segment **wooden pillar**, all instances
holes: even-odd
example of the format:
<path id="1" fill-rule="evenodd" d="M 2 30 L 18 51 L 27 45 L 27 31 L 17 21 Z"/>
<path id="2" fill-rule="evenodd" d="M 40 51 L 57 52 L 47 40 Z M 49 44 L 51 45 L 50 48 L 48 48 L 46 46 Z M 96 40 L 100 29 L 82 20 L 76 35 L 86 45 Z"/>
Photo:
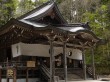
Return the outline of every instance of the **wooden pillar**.
<path id="1" fill-rule="evenodd" d="M 50 40 L 50 82 L 54 82 L 55 69 L 55 60 L 54 55 L 53 44 L 53 40 Z"/>
<path id="2" fill-rule="evenodd" d="M 2 77 L 1 79 L 2 73 L 2 69 L 0 67 L 0 82 L 2 82 Z"/>
<path id="3" fill-rule="evenodd" d="M 14 68 L 13 71 L 13 82 L 17 82 L 16 79 L 17 74 L 16 73 L 16 68 Z"/>
<path id="4" fill-rule="evenodd" d="M 82 53 L 83 65 L 83 70 L 84 76 L 84 80 L 86 80 L 86 63 L 85 54 L 85 50 L 83 48 Z"/>
<path id="5" fill-rule="evenodd" d="M 64 64 L 64 76 L 65 82 L 67 82 L 67 53 L 66 48 L 67 42 L 69 39 L 67 35 L 64 36 L 60 38 L 63 43 L 63 52 Z"/>
<path id="6" fill-rule="evenodd" d="M 94 56 L 94 48 L 93 47 L 91 48 L 92 54 L 92 70 L 93 78 L 95 81 L 95 69 Z"/>
<path id="7" fill-rule="evenodd" d="M 50 82 L 54 82 L 55 70 L 55 62 L 54 51 L 53 46 L 54 48 L 53 44 L 54 40 L 56 37 L 57 36 L 53 33 L 53 29 L 51 32 L 51 33 L 46 35 L 50 43 L 50 51 L 49 49 L 50 55 Z"/>
<path id="8" fill-rule="evenodd" d="M 9 78 L 7 78 L 7 82 L 9 82 Z"/>
<path id="9" fill-rule="evenodd" d="M 63 50 L 64 62 L 64 74 L 65 82 L 67 82 L 67 58 L 66 54 L 67 56 L 66 51 L 66 41 L 64 41 L 63 44 Z"/>
<path id="10" fill-rule="evenodd" d="M 6 69 L 7 67 L 6 71 L 7 73 L 8 69 L 8 56 L 7 58 Z M 7 74 L 6 72 L 7 81 L 8 82 L 9 82 L 8 72 Z"/>
<path id="11" fill-rule="evenodd" d="M 26 82 L 28 82 L 28 67 L 26 70 Z"/>

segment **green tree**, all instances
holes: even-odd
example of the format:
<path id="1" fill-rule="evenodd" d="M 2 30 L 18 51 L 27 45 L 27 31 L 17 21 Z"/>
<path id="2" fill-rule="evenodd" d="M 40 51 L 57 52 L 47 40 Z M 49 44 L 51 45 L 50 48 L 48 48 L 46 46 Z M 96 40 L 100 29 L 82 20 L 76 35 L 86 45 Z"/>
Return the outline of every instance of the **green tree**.
<path id="1" fill-rule="evenodd" d="M 0 10 L 0 26 L 6 23 L 10 18 L 14 17 L 16 8 L 17 6 L 17 1 L 15 0 L 0 0 L 0 7 L 1 5 Z"/>
<path id="2" fill-rule="evenodd" d="M 39 6 L 47 1 L 48 0 L 34 0 L 36 1 L 30 0 L 20 0 L 18 4 L 18 6 L 16 12 L 16 17 L 18 17 L 26 13 Z"/>

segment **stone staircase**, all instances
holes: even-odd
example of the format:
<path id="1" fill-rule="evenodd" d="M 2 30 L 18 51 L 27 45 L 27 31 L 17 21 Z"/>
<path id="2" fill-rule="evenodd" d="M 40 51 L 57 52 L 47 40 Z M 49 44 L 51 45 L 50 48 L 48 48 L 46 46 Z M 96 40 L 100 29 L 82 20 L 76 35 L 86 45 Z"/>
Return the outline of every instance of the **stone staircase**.
<path id="1" fill-rule="evenodd" d="M 67 71 L 67 80 L 70 81 L 82 80 L 83 78 L 83 70 L 80 68 L 68 68 Z M 59 80 L 60 81 L 64 81 L 64 68 L 55 68 L 55 75 L 56 81 Z M 40 69 L 42 74 L 45 79 L 47 79 L 48 82 L 50 75 L 49 68 L 48 68 L 44 65 L 42 65 Z"/>
<path id="2" fill-rule="evenodd" d="M 68 81 L 81 80 L 83 77 L 83 73 L 82 69 L 78 68 L 68 68 L 67 73 L 67 77 Z M 62 68 L 56 68 L 55 73 L 56 76 L 59 76 L 59 80 L 64 80 L 64 69 Z"/>
<path id="3" fill-rule="evenodd" d="M 81 80 L 82 78 L 75 74 L 68 74 L 67 76 L 67 80 L 70 81 L 72 81 Z"/>

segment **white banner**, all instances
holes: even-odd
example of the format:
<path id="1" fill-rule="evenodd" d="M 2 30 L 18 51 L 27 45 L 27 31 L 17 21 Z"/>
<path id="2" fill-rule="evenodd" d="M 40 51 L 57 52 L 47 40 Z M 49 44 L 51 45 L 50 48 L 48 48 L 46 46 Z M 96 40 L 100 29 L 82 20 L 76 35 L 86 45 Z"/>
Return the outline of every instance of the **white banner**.
<path id="1" fill-rule="evenodd" d="M 12 46 L 12 51 L 13 57 L 16 57 L 21 55 L 32 56 L 49 57 L 50 57 L 49 51 L 50 49 L 50 45 L 36 44 L 28 44 L 22 43 L 18 43 L 13 45 Z M 72 58 L 70 59 L 75 59 L 82 60 L 82 52 L 80 50 L 71 48 L 67 48 L 67 57 Z M 61 54 L 59 53 L 63 53 L 63 48 L 61 47 L 54 47 L 54 54 L 55 56 Z M 72 54 L 70 56 L 69 53 L 71 50 Z"/>

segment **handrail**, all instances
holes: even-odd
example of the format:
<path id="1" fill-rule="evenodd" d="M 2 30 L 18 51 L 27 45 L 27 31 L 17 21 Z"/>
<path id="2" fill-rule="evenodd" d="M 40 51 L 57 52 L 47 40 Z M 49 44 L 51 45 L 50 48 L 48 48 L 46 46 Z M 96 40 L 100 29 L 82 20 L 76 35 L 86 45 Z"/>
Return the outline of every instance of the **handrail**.
<path id="1" fill-rule="evenodd" d="M 42 63 L 41 68 L 43 71 L 44 73 L 45 71 L 45 73 L 50 79 L 50 71 L 48 67 L 44 64 L 43 65 Z M 58 82 L 59 80 L 59 76 L 55 76 L 54 78 L 55 82 Z"/>
<path id="2" fill-rule="evenodd" d="M 50 72 L 47 67 L 43 64 L 42 63 L 41 68 L 43 71 L 44 73 L 45 71 L 45 73 L 50 79 Z"/>
<path id="3" fill-rule="evenodd" d="M 93 76 L 93 71 L 92 73 L 93 70 L 91 66 L 86 66 L 86 70 L 89 75 L 92 76 Z"/>
<path id="4" fill-rule="evenodd" d="M 46 65 L 44 64 L 42 64 L 42 67 L 45 68 L 48 73 L 50 73 L 50 71 Z"/>

